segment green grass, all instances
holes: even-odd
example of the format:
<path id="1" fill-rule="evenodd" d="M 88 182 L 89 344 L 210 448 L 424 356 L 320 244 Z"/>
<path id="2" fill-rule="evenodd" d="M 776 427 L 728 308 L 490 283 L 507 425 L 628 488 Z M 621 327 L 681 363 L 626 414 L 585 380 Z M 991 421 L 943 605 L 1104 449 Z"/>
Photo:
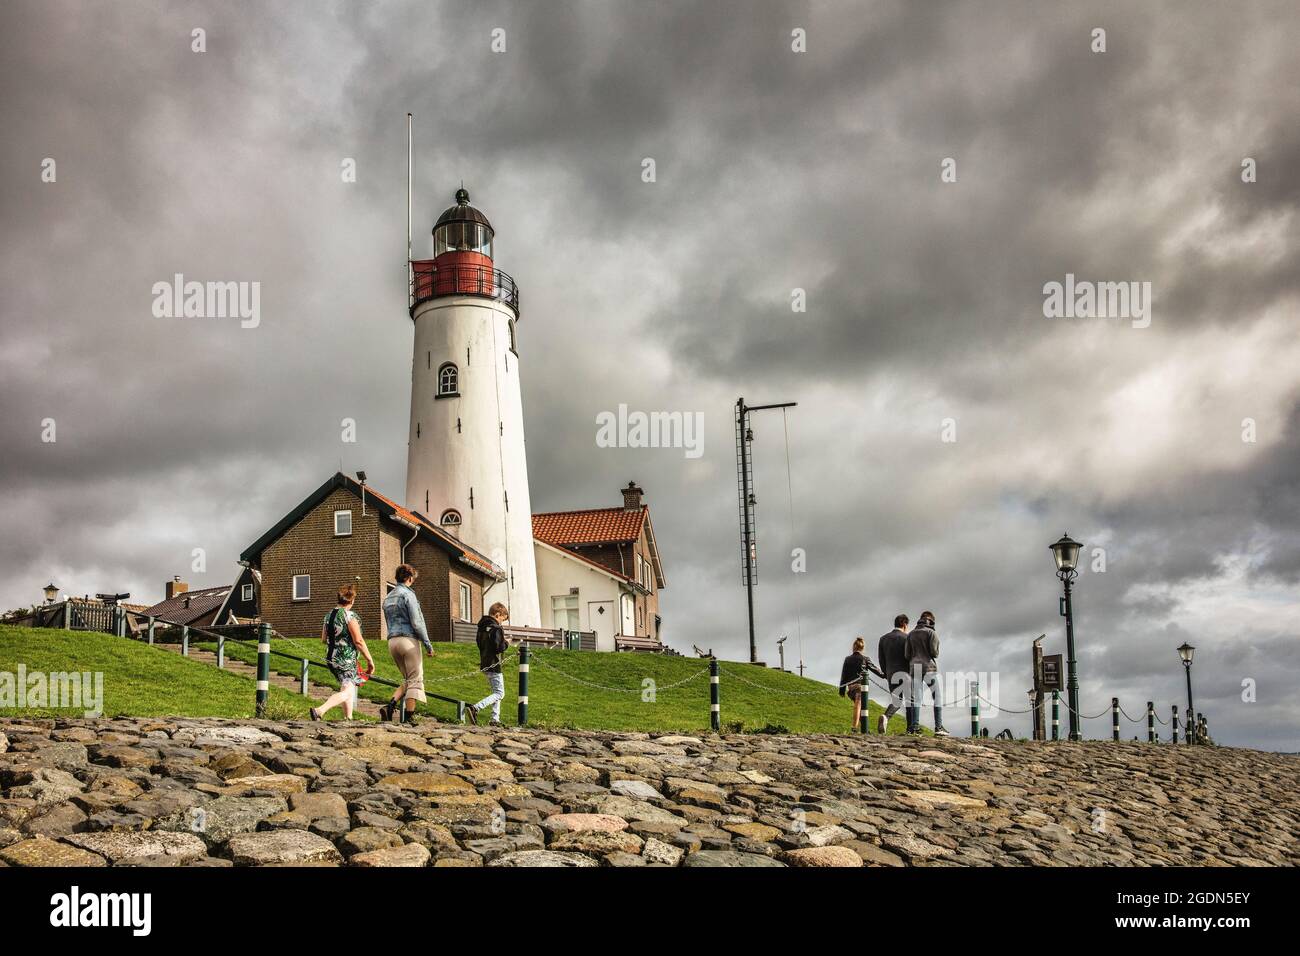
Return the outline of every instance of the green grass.
<path id="1" fill-rule="evenodd" d="M 17 675 L 19 665 L 25 665 L 27 673 L 74 672 L 103 673 L 103 715 L 108 716 L 168 716 L 252 718 L 255 707 L 255 685 L 251 680 L 137 641 L 100 633 L 28 628 L 0 625 L 0 672 Z M 303 698 L 272 686 L 268 700 L 268 716 L 281 719 L 305 713 Z M 9 708 L 0 705 L 0 716 L 83 716 L 85 709 Z"/>
<path id="2" fill-rule="evenodd" d="M 531 652 L 529 724 L 557 728 L 699 732 L 709 727 L 709 685 L 707 660 L 628 653 L 602 653 L 552 650 Z M 834 687 L 790 674 L 724 660 L 719 681 L 723 730 L 846 733 L 849 729 L 851 705 Z M 471 645 L 437 644 L 434 657 L 424 659 L 426 691 L 473 702 L 487 694 L 486 678 L 478 672 L 477 650 Z M 503 723 L 515 724 L 517 715 L 517 652 L 511 651 L 505 670 L 506 697 L 501 708 Z M 320 639 L 273 640 L 272 649 L 319 661 L 325 656 Z M 369 641 L 378 676 L 395 681 L 401 679 L 383 641 Z M 298 662 L 271 655 L 271 669 L 297 677 Z M 453 718 L 455 706 L 431 699 L 427 710 L 442 719 Z M 253 649 L 227 643 L 227 655 L 251 662 L 257 657 Z M 392 689 L 367 683 L 360 693 L 376 700 L 389 698 Z M 313 681 L 337 686 L 323 669 L 311 668 Z M 642 700 L 642 689 L 647 678 L 657 687 L 653 700 Z M 891 720 L 889 733 L 903 733 L 906 724 L 900 714 Z M 871 701 L 872 732 L 881 707 Z"/>

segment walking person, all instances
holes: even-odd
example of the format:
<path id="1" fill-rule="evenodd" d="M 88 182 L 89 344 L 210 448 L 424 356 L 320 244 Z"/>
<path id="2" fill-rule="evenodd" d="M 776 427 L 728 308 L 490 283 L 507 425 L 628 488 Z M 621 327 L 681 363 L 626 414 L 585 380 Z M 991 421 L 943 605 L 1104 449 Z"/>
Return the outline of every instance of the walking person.
<path id="1" fill-rule="evenodd" d="M 375 664 L 361 631 L 359 619 L 353 609 L 356 591 L 355 585 L 348 583 L 338 589 L 337 606 L 325 617 L 322 628 L 322 640 L 326 645 L 326 663 L 341 689 L 317 707 L 309 710 L 312 721 L 322 720 L 325 714 L 335 706 L 342 705 L 345 720 L 352 720 L 355 689 L 361 683 L 358 671 L 358 654 L 364 657 L 367 664 L 367 675 L 374 675 Z"/>
<path id="2" fill-rule="evenodd" d="M 476 638 L 480 660 L 480 667 L 486 676 L 490 694 L 475 704 L 466 706 L 470 723 L 477 725 L 479 711 L 491 706 L 490 726 L 500 726 L 500 704 L 504 697 L 504 679 L 502 669 L 503 656 L 508 647 L 503 625 L 509 618 L 509 610 L 502 602 L 496 602 L 490 607 L 489 612 L 479 621 Z"/>
<path id="3" fill-rule="evenodd" d="M 908 734 L 919 734 L 921 730 L 920 717 L 921 704 L 924 691 L 927 686 L 933 696 L 935 736 L 942 737 L 949 736 L 942 723 L 942 695 L 937 666 L 939 647 L 935 618 L 933 612 L 927 610 L 922 612 L 907 639 L 911 689 L 911 704 L 908 717 Z"/>
<path id="4" fill-rule="evenodd" d="M 849 697 L 853 703 L 853 718 L 850 732 L 857 732 L 861 724 L 862 709 L 864 696 L 863 692 L 868 680 L 868 671 L 874 672 L 883 678 L 885 676 L 864 653 L 865 641 L 860 635 L 853 642 L 851 654 L 845 658 L 842 667 L 839 688 L 840 695 Z"/>
<path id="5" fill-rule="evenodd" d="M 877 732 L 882 735 L 886 733 L 889 719 L 904 706 L 908 677 L 909 660 L 907 647 L 909 619 L 906 614 L 898 614 L 894 620 L 894 629 L 880 637 L 878 645 L 878 658 L 890 688 L 891 700 L 889 706 L 878 718 Z M 910 707 L 908 708 L 908 723 L 911 727 Z"/>
<path id="6" fill-rule="evenodd" d="M 401 700 L 405 699 L 405 720 L 413 724 L 416 704 L 427 700 L 424 688 L 423 662 L 420 645 L 427 656 L 432 656 L 433 648 L 427 632 L 419 600 L 411 587 L 419 573 L 412 565 L 402 564 L 395 571 L 396 586 L 386 597 L 383 604 L 390 655 L 402 676 L 402 682 L 395 691 L 391 700 L 380 711 L 382 721 L 391 721 Z"/>

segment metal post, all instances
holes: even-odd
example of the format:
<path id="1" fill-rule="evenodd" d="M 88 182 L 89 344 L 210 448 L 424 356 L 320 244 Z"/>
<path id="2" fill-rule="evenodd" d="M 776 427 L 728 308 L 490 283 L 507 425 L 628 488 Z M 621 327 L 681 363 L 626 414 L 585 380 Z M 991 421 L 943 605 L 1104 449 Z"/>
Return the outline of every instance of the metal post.
<path id="1" fill-rule="evenodd" d="M 1112 737 L 1113 741 L 1120 741 L 1120 716 L 1119 699 L 1113 696 L 1111 705 L 1112 715 Z"/>
<path id="2" fill-rule="evenodd" d="M 465 717 L 465 702 L 457 700 L 456 715 L 458 723 L 464 723 Z"/>
<path id="3" fill-rule="evenodd" d="M 188 656 L 189 652 L 189 626 L 183 624 L 181 634 L 181 652 L 182 656 Z"/>
<path id="4" fill-rule="evenodd" d="M 259 627 L 256 685 L 256 706 L 255 715 L 259 718 L 264 717 L 269 693 L 269 660 L 271 627 L 269 623 L 261 623 Z"/>
<path id="5" fill-rule="evenodd" d="M 747 410 L 742 397 L 737 402 L 737 409 L 740 444 L 740 465 L 742 485 L 743 535 L 745 582 L 747 595 L 748 629 L 751 663 L 757 663 L 757 656 L 754 619 L 753 570 L 753 546 L 751 524 L 749 470 L 748 465 Z"/>
<path id="6" fill-rule="evenodd" d="M 980 735 L 980 711 L 979 684 L 977 681 L 971 683 L 970 687 L 971 699 L 970 711 L 971 723 L 971 736 L 977 739 Z"/>
<path id="7" fill-rule="evenodd" d="M 63 614 L 62 629 L 67 630 L 71 630 L 71 600 L 69 599 L 63 603 Z"/>
<path id="8" fill-rule="evenodd" d="M 713 657 L 710 661 L 710 727 L 715 732 L 720 732 L 720 699 L 719 666 L 717 659 Z"/>
<path id="9" fill-rule="evenodd" d="M 217 645 L 217 667 L 224 670 L 225 656 L 225 636 L 222 634 L 218 634 Z"/>
<path id="10" fill-rule="evenodd" d="M 309 675 L 309 660 L 302 658 L 300 668 L 300 694 L 304 696 L 308 695 Z"/>
<path id="11" fill-rule="evenodd" d="M 1070 577 L 1066 575 L 1063 579 L 1066 620 L 1068 682 L 1067 682 L 1069 714 L 1070 740 L 1075 741 L 1082 739 L 1079 721 L 1079 686 L 1072 614 L 1072 582 Z"/>
<path id="12" fill-rule="evenodd" d="M 1188 698 L 1187 710 L 1188 718 L 1186 728 L 1189 731 L 1192 727 L 1192 716 L 1194 713 L 1191 678 L 1190 673 L 1192 664 L 1185 662 L 1185 667 L 1187 687 L 1187 700 Z"/>
<path id="13" fill-rule="evenodd" d="M 1208 741 L 1208 723 L 1206 719 L 1203 715 L 1198 715 L 1198 728 L 1201 740 L 1204 743 Z"/>
<path id="14" fill-rule="evenodd" d="M 1060 697 L 1059 690 L 1052 690 L 1052 735 L 1051 739 L 1055 741 L 1059 740 L 1060 717 L 1059 713 Z"/>
<path id="15" fill-rule="evenodd" d="M 518 681 L 518 724 L 526 727 L 528 719 L 529 689 L 529 654 L 527 645 L 521 643 L 519 650 Z"/>
<path id="16" fill-rule="evenodd" d="M 861 677 L 860 700 L 861 708 L 859 722 L 859 732 L 862 734 L 869 734 L 869 709 L 868 705 L 869 689 L 869 678 L 867 670 L 864 667 Z"/>
<path id="17" fill-rule="evenodd" d="M 1192 709 L 1189 707 L 1186 711 L 1186 715 L 1184 725 L 1184 736 L 1187 744 L 1191 744 L 1196 743 L 1194 725 L 1194 717 Z"/>
<path id="18" fill-rule="evenodd" d="M 1153 701 L 1147 701 L 1148 742 L 1154 743 L 1157 741 L 1155 725 L 1155 714 Z"/>
<path id="19" fill-rule="evenodd" d="M 1178 744 L 1179 724 L 1179 714 L 1178 707 L 1175 703 L 1172 707 L 1171 732 L 1171 740 L 1173 744 Z"/>
<path id="20" fill-rule="evenodd" d="M 116 604 L 114 611 L 114 632 L 116 636 L 124 637 L 126 629 L 126 618 L 125 609 Z"/>
<path id="21" fill-rule="evenodd" d="M 148 645 L 153 645 L 155 642 L 155 635 L 156 619 L 152 616 L 148 616 L 147 639 Z"/>

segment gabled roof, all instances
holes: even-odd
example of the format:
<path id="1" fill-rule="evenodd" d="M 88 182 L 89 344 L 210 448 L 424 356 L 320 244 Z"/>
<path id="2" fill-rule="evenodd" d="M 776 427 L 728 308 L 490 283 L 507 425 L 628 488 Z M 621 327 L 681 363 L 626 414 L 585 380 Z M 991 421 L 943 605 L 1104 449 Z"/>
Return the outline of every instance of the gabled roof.
<path id="1" fill-rule="evenodd" d="M 456 539 L 423 515 L 399 505 L 367 484 L 364 489 L 366 506 L 373 505 L 381 517 L 394 521 L 420 533 L 461 562 L 499 581 L 506 578 L 505 572 L 485 556 Z M 343 488 L 360 499 L 364 490 L 359 482 L 338 471 L 241 554 L 241 561 L 257 561 L 262 552 L 329 496 L 334 490 Z"/>
<path id="2" fill-rule="evenodd" d="M 215 613 L 224 603 L 227 596 L 233 588 L 229 585 L 200 589 L 183 592 L 150 607 L 140 613 L 154 617 L 169 623 L 186 625 L 212 618 Z"/>
<path id="3" fill-rule="evenodd" d="M 619 507 L 562 512 L 541 513 L 532 515 L 533 536 L 536 540 L 572 553 L 576 547 L 601 544 L 623 544 L 636 542 L 644 529 L 649 546 L 651 563 L 660 589 L 667 586 L 647 506 L 642 504 L 638 509 L 631 510 Z"/>

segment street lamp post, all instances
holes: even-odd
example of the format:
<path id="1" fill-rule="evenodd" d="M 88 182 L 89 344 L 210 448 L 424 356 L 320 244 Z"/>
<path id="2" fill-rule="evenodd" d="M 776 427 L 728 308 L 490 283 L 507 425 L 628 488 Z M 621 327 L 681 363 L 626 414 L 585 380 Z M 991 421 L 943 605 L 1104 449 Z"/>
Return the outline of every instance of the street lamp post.
<path id="1" fill-rule="evenodd" d="M 1195 650 L 1194 646 L 1185 642 L 1177 649 L 1185 668 L 1187 686 L 1188 714 L 1195 714 L 1193 703 L 1192 685 L 1190 673 Z M 1187 729 L 1187 740 L 1193 740 L 1199 738 L 1199 733 L 1194 731 L 1190 722 Z"/>
<path id="2" fill-rule="evenodd" d="M 1077 663 L 1072 616 L 1072 584 L 1077 574 L 1077 562 L 1082 545 L 1065 534 L 1049 547 L 1053 551 L 1058 577 L 1062 583 L 1064 591 L 1063 603 L 1066 622 L 1067 650 L 1067 690 L 1069 713 L 1069 740 L 1076 741 L 1080 739 Z"/>
<path id="3" fill-rule="evenodd" d="M 60 588 L 52 582 L 46 585 L 43 590 L 46 603 L 50 604 L 54 603 L 57 598 Z"/>

